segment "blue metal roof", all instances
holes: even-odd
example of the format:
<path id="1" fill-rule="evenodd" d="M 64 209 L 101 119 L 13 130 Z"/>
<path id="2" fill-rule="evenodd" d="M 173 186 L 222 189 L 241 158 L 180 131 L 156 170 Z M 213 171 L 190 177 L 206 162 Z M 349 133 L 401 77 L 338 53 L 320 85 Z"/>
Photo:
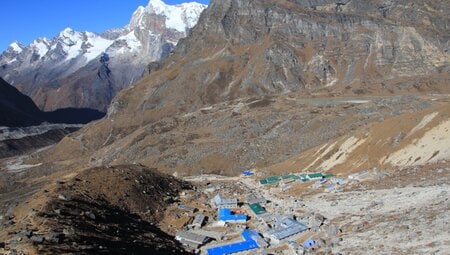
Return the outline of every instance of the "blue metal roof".
<path id="1" fill-rule="evenodd" d="M 247 229 L 246 229 L 244 230 L 243 230 L 242 234 L 241 234 L 244 239 L 244 240 L 248 241 L 253 240 L 251 241 L 255 241 L 259 238 L 260 238 L 259 234 L 255 231 Z"/>
<path id="2" fill-rule="evenodd" d="M 223 209 L 219 209 L 218 216 L 219 220 L 224 221 L 246 221 L 247 219 L 247 215 L 243 214 L 232 214 L 230 209 L 228 208 L 221 208 Z"/>
<path id="3" fill-rule="evenodd" d="M 244 174 L 242 175 L 251 176 L 255 174 L 252 172 L 252 171 L 249 170 L 241 172 Z"/>
<path id="4" fill-rule="evenodd" d="M 313 240 L 308 240 L 304 242 L 303 246 L 307 248 L 310 248 L 316 245 L 314 244 L 317 243 Z"/>
<path id="5" fill-rule="evenodd" d="M 255 240 L 257 238 L 252 238 L 252 236 L 257 235 L 258 235 L 258 233 L 254 231 L 245 229 L 242 233 L 242 237 L 244 238 L 244 241 L 236 243 L 229 244 L 208 249 L 207 248 L 208 255 L 224 255 L 236 253 L 245 251 L 253 249 L 259 248 L 259 246 Z"/>

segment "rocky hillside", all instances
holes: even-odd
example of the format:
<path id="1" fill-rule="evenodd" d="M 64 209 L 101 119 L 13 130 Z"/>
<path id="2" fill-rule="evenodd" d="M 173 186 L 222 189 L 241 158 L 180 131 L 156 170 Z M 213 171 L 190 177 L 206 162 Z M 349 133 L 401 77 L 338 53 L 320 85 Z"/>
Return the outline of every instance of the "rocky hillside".
<path id="1" fill-rule="evenodd" d="M 449 8 L 445 1 L 434 1 L 425 3 L 421 1 L 350 1 L 346 4 L 337 4 L 333 1 L 269 1 L 249 1 L 229 0 L 225 1 L 213 1 L 190 36 L 177 47 L 175 55 L 166 61 L 161 72 L 149 77 L 133 90 L 118 98 L 129 104 L 129 109 L 145 111 L 170 107 L 187 111 L 206 105 L 249 96 L 258 96 L 299 91 L 306 94 L 325 92 L 331 92 L 336 95 L 351 94 L 401 93 L 419 91 L 430 91 L 441 92 L 448 91 L 448 74 L 450 59 L 448 51 L 448 18 L 445 11 Z M 147 95 L 139 100 L 126 100 L 138 91 Z"/>
<path id="2" fill-rule="evenodd" d="M 27 127 L 0 127 L 0 159 L 32 152 L 41 148 L 52 145 L 60 141 L 67 135 L 80 129 L 82 125 L 51 124 L 50 124 L 43 124 L 43 125 Z"/>
<path id="3" fill-rule="evenodd" d="M 147 71 L 147 65 L 151 62 L 166 58 L 180 39 L 186 36 L 188 32 L 196 23 L 201 13 L 206 6 L 195 2 L 176 5 L 167 5 L 160 0 L 151 0 L 147 7 L 139 7 L 132 16 L 130 23 L 123 28 L 110 30 L 100 34 L 88 32 L 78 32 L 68 28 L 52 39 L 42 38 L 37 39 L 28 46 L 15 42 L 4 52 L 0 56 L 0 75 L 27 95 L 31 97 L 42 110 L 51 111 L 56 109 L 72 107 L 81 108 L 89 108 L 105 111 L 111 100 L 117 92 L 139 80 Z"/>
<path id="4" fill-rule="evenodd" d="M 65 139 L 48 154 L 48 162 L 62 161 L 66 164 L 76 164 L 78 158 L 84 158 L 91 166 L 132 162 L 140 162 L 156 166 L 167 171 L 194 172 L 234 173 L 240 169 L 253 165 L 264 166 L 280 162 L 307 149 L 317 146 L 381 118 L 425 109 L 432 105 L 431 99 L 420 96 L 428 93 L 449 91 L 448 61 L 446 25 L 449 19 L 438 10 L 448 8 L 444 1 L 423 2 L 397 1 L 367 1 L 363 4 L 355 1 L 338 4 L 327 1 L 249 1 L 227 0 L 212 2 L 202 16 L 189 37 L 181 41 L 173 54 L 147 77 L 114 99 L 108 112 L 108 118 Z M 78 150 L 77 142 L 82 140 L 83 150 Z M 414 93 L 419 96 L 391 96 Z M 429 31 L 437 31 L 433 37 Z"/>
<path id="5" fill-rule="evenodd" d="M 310 149 L 284 162 L 271 167 L 274 172 L 296 171 L 294 169 L 302 169 L 307 172 L 319 169 L 323 171 L 330 171 L 347 175 L 365 169 L 414 168 L 426 165 L 444 165 L 450 158 L 450 121 L 449 117 L 450 111 L 449 98 L 443 99 L 434 98 L 440 102 L 423 110 L 382 119 L 365 127 L 357 129 L 352 133 L 343 135 L 318 146 Z"/>
<path id="6" fill-rule="evenodd" d="M 366 1 L 290 0 L 213 0 L 191 32 L 163 62 L 150 64 L 150 74 L 115 97 L 105 118 L 67 136 L 57 145 L 22 157 L 16 162 L 0 161 L 0 217 L 0 237 L 10 248 L 42 254 L 79 253 L 136 254 L 182 254 L 179 244 L 155 226 L 156 221 L 170 233 L 180 229 L 173 224 L 179 219 L 177 202 L 191 202 L 212 219 L 217 215 L 209 206 L 212 194 L 222 190 L 241 198 L 253 191 L 269 200 L 270 213 L 287 214 L 313 219 L 311 227 L 299 244 L 308 239 L 318 240 L 315 254 L 413 254 L 444 254 L 448 244 L 448 198 L 450 125 L 448 4 L 444 1 L 370 0 Z M 258 178 L 275 174 L 301 173 L 307 171 L 334 173 L 334 178 L 313 182 L 295 182 L 286 186 L 261 185 Z M 190 175 L 196 188 L 177 197 L 178 192 L 189 185 L 165 174 L 176 176 Z M 241 178 L 241 170 L 254 168 L 255 177 Z M 211 173 L 233 177 L 202 175 Z M 147 168 L 157 168 L 164 175 Z M 269 253 L 279 253 L 275 246 Z"/>
<path id="7" fill-rule="evenodd" d="M 0 240 L 6 240 L 7 249 L 28 254 L 60 254 L 64 253 L 77 254 L 186 254 L 178 243 L 170 236 L 162 232 L 156 225 L 161 218 L 165 207 L 174 200 L 182 189 L 191 188 L 188 184 L 169 176 L 163 175 L 154 170 L 139 166 L 119 166 L 115 167 L 103 167 L 75 172 L 65 176 L 49 176 L 44 185 L 40 184 L 36 194 L 10 212 L 0 223 Z M 22 191 L 27 190 L 28 183 L 22 183 Z M 8 205 L 2 202 L 2 207 Z"/>

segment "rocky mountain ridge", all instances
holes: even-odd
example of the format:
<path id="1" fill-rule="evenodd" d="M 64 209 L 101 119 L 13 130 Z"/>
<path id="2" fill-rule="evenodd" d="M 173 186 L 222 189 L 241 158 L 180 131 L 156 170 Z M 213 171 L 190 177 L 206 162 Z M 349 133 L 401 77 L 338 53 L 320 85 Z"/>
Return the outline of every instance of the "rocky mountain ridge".
<path id="1" fill-rule="evenodd" d="M 0 126 L 25 126 L 36 125 L 40 124 L 43 120 L 41 116 L 41 112 L 36 106 L 30 98 L 22 94 L 15 88 L 7 83 L 7 82 L 0 78 Z"/>
<path id="2" fill-rule="evenodd" d="M 381 117 L 424 109 L 429 104 L 420 95 L 431 93 L 448 93 L 449 67 L 445 28 L 448 18 L 438 10 L 448 8 L 444 1 L 420 2 L 400 1 L 383 1 L 349 2 L 336 8 L 330 1 L 300 1 L 274 0 L 252 1 L 226 0 L 211 2 L 188 37 L 181 40 L 174 52 L 161 66 L 134 86 L 121 92 L 113 101 L 109 109 L 107 119 L 86 128 L 73 136 L 89 140 L 84 151 L 73 152 L 73 139 L 66 139 L 56 147 L 58 151 L 49 160 L 64 159 L 73 160 L 63 155 L 67 149 L 71 156 L 82 157 L 89 150 L 89 165 L 141 162 L 171 171 L 207 171 L 217 173 L 235 171 L 253 164 L 266 165 L 285 159 L 290 153 L 297 154 L 308 148 L 316 146 L 345 132 L 351 132 L 352 124 L 364 125 Z M 340 105 L 344 102 L 352 102 L 352 97 L 372 104 L 357 104 L 355 108 L 348 106 L 340 113 L 336 112 L 325 118 L 314 113 L 328 112 L 324 102 L 329 100 L 332 105 Z M 302 130 L 302 142 L 296 142 L 299 130 Z M 388 5 L 389 12 L 381 12 L 379 7 Z M 321 108 L 307 100 L 313 96 Z M 439 30 L 435 36 L 430 36 L 429 29 Z M 357 115 L 348 114 L 355 110 Z M 432 23 L 423 22 L 428 18 Z"/>
<path id="3" fill-rule="evenodd" d="M 65 108 L 50 112 L 44 112 L 40 110 L 28 96 L 24 95 L 14 87 L 9 84 L 0 77 L 0 127 L 18 127 L 37 126 L 44 122 L 55 123 L 78 124 L 85 124 L 91 121 L 99 119 L 103 117 L 103 113 L 95 110 L 82 108 L 81 109 L 69 108 Z"/>
<path id="4" fill-rule="evenodd" d="M 51 112 L 42 112 L 34 103 L 31 98 L 21 93 L 14 87 L 8 84 L 7 82 L 0 78 L 0 159 L 22 154 L 36 150 L 46 146 L 53 145 L 61 140 L 64 136 L 81 128 L 83 124 L 102 118 L 104 114 L 98 111 L 87 109 L 75 109 L 71 108 L 61 109 Z M 73 125 L 59 124 L 48 124 L 51 123 L 68 123 Z"/>
<path id="5" fill-rule="evenodd" d="M 450 61 L 448 50 L 448 19 L 441 10 L 449 9 L 442 0 L 430 3 L 403 1 L 350 1 L 336 9 L 336 1 L 214 1 L 189 38 L 186 38 L 176 50 L 177 54 L 168 65 L 181 73 L 173 81 L 160 78 L 157 91 L 148 101 L 157 101 L 163 99 L 168 102 L 176 102 L 179 96 L 167 92 L 182 89 L 195 91 L 201 88 L 199 93 L 189 94 L 198 97 L 185 100 L 188 106 L 192 101 L 202 104 L 214 103 L 244 96 L 259 96 L 299 91 L 310 93 L 321 91 L 332 91 L 336 94 L 374 93 L 381 90 L 390 93 L 401 90 L 427 89 L 425 84 L 419 85 L 406 80 L 410 77 L 425 77 L 436 84 L 445 85 L 447 78 L 439 78 L 447 75 Z M 174 66 L 182 60 L 188 59 L 195 64 L 188 66 Z M 193 81 L 186 86 L 179 86 L 177 81 L 189 78 Z M 381 11 L 388 4 L 387 10 Z M 195 73 L 191 70 L 202 70 Z"/>
<path id="6" fill-rule="evenodd" d="M 0 173 L 0 212 L 6 214 L 3 234 L 6 245 L 19 250 L 33 249 L 42 253 L 80 252 L 95 254 L 101 252 L 122 254 L 124 246 L 137 254 L 156 253 L 181 254 L 180 245 L 151 226 L 158 220 L 162 231 L 172 234 L 181 229 L 197 214 L 204 214 L 216 232 L 217 209 L 208 205 L 217 193 L 240 199 L 252 194 L 270 201 L 264 206 L 271 215 L 287 215 L 308 224 L 309 230 L 301 236 L 292 236 L 289 243 L 302 245 L 306 240 L 315 240 L 314 254 L 378 254 L 444 254 L 448 247 L 448 208 L 450 144 L 450 104 L 448 39 L 448 3 L 440 0 L 423 1 L 388 0 L 349 1 L 307 0 L 213 0 L 187 38 L 182 40 L 171 55 L 159 64 L 151 63 L 151 74 L 120 93 L 109 107 L 107 117 L 67 136 L 58 144 L 23 157 L 16 164 L 0 160 L 0 164 L 6 171 Z M 183 190 L 180 182 L 166 175 L 162 180 L 146 167 L 189 180 L 194 185 L 192 190 Z M 268 225 L 251 216 L 250 229 L 260 229 L 264 237 Z M 254 253 L 281 253 L 290 248 L 277 244 Z M 317 172 L 332 177 L 319 180 L 302 181 L 306 174 Z M 264 185 L 260 178 L 279 176 L 280 182 Z M 180 213 L 187 205 L 200 210 L 192 214 Z M 242 177 L 241 172 L 250 168 L 255 177 Z M 236 233 L 242 229 L 227 227 L 223 234 Z M 153 249 L 155 243 L 163 244 L 158 252 Z M 289 175 L 299 177 L 283 181 Z M 301 255 L 306 247 L 297 249 Z"/>
<path id="7" fill-rule="evenodd" d="M 195 2 L 176 5 L 167 5 L 159 0 L 151 0 L 147 7 L 139 7 L 132 16 L 129 24 L 123 28 L 110 30 L 100 34 L 89 32 L 79 32 L 67 27 L 53 39 L 41 38 L 35 40 L 27 47 L 15 41 L 0 57 L 0 76 L 32 98 L 42 110 L 53 110 L 66 107 L 89 108 L 105 111 L 108 104 L 117 92 L 139 80 L 146 72 L 148 63 L 166 58 L 180 39 L 186 36 L 190 28 L 195 25 L 200 14 L 206 6 Z"/>

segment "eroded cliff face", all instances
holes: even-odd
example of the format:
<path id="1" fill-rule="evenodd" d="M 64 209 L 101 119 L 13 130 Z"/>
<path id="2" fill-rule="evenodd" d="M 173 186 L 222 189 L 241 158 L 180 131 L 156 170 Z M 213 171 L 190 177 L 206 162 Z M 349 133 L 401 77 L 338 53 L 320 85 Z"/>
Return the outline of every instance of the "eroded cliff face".
<path id="1" fill-rule="evenodd" d="M 370 104 L 352 108 L 330 100 L 330 104 L 324 104 L 325 99 L 312 102 L 297 99 L 304 97 L 356 95 L 360 96 L 413 93 L 448 92 L 449 71 L 448 34 L 449 20 L 446 16 L 449 6 L 443 1 L 432 1 L 425 3 L 418 1 L 349 1 L 345 2 L 269 0 L 248 1 L 238 0 L 216 0 L 210 4 L 189 36 L 179 43 L 174 53 L 148 76 L 115 98 L 109 109 L 107 119 L 89 126 L 60 143 L 48 158 L 48 162 L 61 160 L 68 164 L 83 158 L 84 164 L 94 165 L 142 162 L 155 165 L 164 170 L 196 173 L 201 172 L 229 172 L 253 164 L 268 165 L 282 160 L 292 153 L 298 153 L 369 122 L 395 114 L 427 108 L 429 104 L 418 98 L 402 97 L 376 98 L 369 100 Z M 337 110 L 328 110 L 330 105 Z"/>
<path id="2" fill-rule="evenodd" d="M 158 75 L 160 82 L 145 82 L 158 87 L 157 93 L 151 93 L 144 108 L 152 108 L 155 102 L 163 101 L 172 102 L 183 98 L 190 107 L 193 101 L 201 104 L 218 102 L 248 95 L 262 95 L 284 93 L 294 91 L 314 92 L 321 89 L 345 93 L 358 92 L 356 88 L 363 87 L 363 92 L 378 91 L 384 86 L 385 90 L 410 89 L 414 86 L 425 87 L 417 84 L 398 83 L 411 77 L 438 75 L 447 72 L 450 59 L 447 51 L 449 19 L 445 16 L 445 1 L 435 1 L 429 4 L 407 1 L 352 1 L 340 4 L 330 1 L 230 1 L 214 1 L 192 33 L 177 49 L 178 56 L 168 60 L 166 71 L 171 70 L 171 76 Z"/>

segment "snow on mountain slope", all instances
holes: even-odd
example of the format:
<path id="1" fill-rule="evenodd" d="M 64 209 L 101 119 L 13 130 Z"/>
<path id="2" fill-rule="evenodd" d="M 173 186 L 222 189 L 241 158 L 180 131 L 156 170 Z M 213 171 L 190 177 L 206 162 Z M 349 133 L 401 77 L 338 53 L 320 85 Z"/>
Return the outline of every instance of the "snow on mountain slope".
<path id="1" fill-rule="evenodd" d="M 128 25 L 120 29 L 112 29 L 100 34 L 89 32 L 79 32 L 69 28 L 65 29 L 52 39 L 38 38 L 25 48 L 18 42 L 12 43 L 8 49 L 0 55 L 0 76 L 34 100 L 39 107 L 44 110 L 53 110 L 63 107 L 85 107 L 105 110 L 110 100 L 120 90 L 143 77 L 150 62 L 158 61 L 166 57 L 175 46 L 178 40 L 186 36 L 189 30 L 196 24 L 201 13 L 207 6 L 195 2 L 176 5 L 169 5 L 159 0 L 150 0 L 146 7 L 141 6 L 134 12 Z M 79 97 L 80 93 L 90 100 L 71 100 L 71 97 Z"/>
<path id="2" fill-rule="evenodd" d="M 180 32 L 184 32 L 188 29 L 196 24 L 199 16 L 205 7 L 204 5 L 197 3 L 186 3 L 175 5 L 168 5 L 160 0 L 150 0 L 149 5 L 145 9 L 146 13 L 160 15 L 167 17 L 165 24 L 167 28 L 171 28 L 176 30 Z"/>
<path id="3" fill-rule="evenodd" d="M 86 57 L 86 61 L 89 62 L 99 56 L 104 52 L 106 51 L 106 49 L 110 47 L 114 41 L 103 38 L 93 33 L 88 32 L 86 33 L 87 37 L 86 48 L 87 46 L 86 53 L 83 55 Z"/>
<path id="4" fill-rule="evenodd" d="M 83 38 L 84 40 L 82 33 L 76 32 L 75 32 L 69 28 L 67 28 L 60 34 L 60 38 L 62 38 L 63 44 L 63 49 L 65 53 L 67 53 L 66 59 L 69 60 L 75 58 L 80 55 L 81 51 L 81 47 L 83 43 Z"/>
<path id="5" fill-rule="evenodd" d="M 84 56 L 85 60 L 85 63 L 87 63 L 99 56 L 106 51 L 106 49 L 112 45 L 114 41 L 106 39 L 97 34 L 90 32 L 77 32 L 69 28 L 67 28 L 59 34 L 58 38 L 62 46 L 63 50 L 66 55 L 65 62 L 78 57 Z M 54 51 L 60 44 L 56 44 L 52 48 Z"/>
<path id="6" fill-rule="evenodd" d="M 33 41 L 33 43 L 29 46 L 35 50 L 34 52 L 38 54 L 41 57 L 45 56 L 45 55 L 49 50 L 49 43 L 48 39 L 44 38 Z"/>
<path id="7" fill-rule="evenodd" d="M 142 45 L 140 41 L 137 38 L 135 34 L 135 31 L 132 30 L 132 31 L 125 35 L 118 38 L 117 40 L 121 40 L 125 42 L 128 47 L 129 50 L 131 51 L 135 51 L 139 50 L 140 47 L 142 47 Z"/>
<path id="8" fill-rule="evenodd" d="M 10 48 L 14 51 L 18 53 L 22 52 L 23 50 L 23 46 L 19 44 L 21 43 L 16 42 L 12 42 L 14 43 L 10 44 Z"/>

